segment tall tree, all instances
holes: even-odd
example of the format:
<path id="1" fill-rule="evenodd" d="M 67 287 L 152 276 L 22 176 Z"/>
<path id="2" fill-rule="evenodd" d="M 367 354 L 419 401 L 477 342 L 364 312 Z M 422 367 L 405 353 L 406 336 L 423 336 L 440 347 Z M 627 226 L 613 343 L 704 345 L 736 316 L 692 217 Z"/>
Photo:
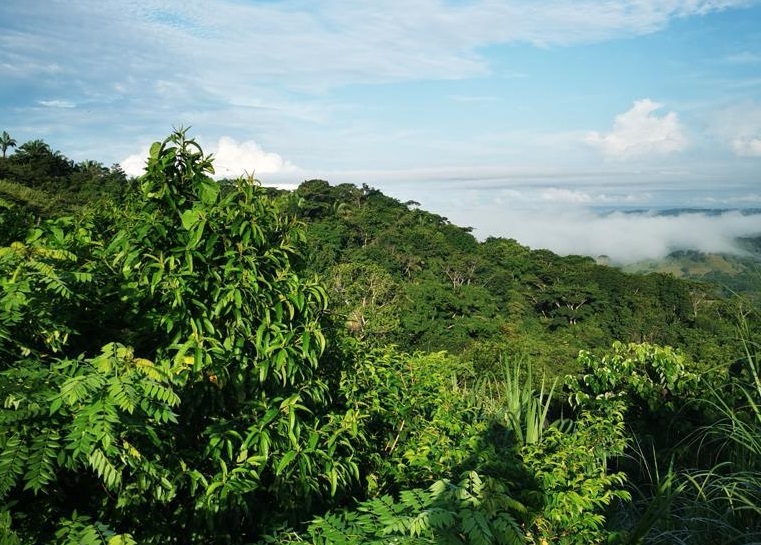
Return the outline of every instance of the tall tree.
<path id="1" fill-rule="evenodd" d="M 3 131 L 0 137 L 0 148 L 2 151 L 2 157 L 5 158 L 8 147 L 9 148 L 15 147 L 17 143 L 15 139 L 11 138 L 7 131 Z"/>

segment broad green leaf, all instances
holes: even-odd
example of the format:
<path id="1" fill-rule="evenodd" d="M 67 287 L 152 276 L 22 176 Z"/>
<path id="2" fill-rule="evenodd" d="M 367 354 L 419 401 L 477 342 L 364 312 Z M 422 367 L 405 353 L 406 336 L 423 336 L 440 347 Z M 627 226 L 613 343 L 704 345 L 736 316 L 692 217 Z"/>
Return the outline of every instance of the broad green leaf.
<path id="1" fill-rule="evenodd" d="M 201 217 L 201 213 L 196 209 L 189 209 L 184 211 L 181 215 L 181 222 L 184 229 L 190 230 L 197 225 Z"/>
<path id="2" fill-rule="evenodd" d="M 294 460 L 297 455 L 297 451 L 291 450 L 285 453 L 283 457 L 278 464 L 275 474 L 279 476 L 288 465 Z"/>
<path id="3" fill-rule="evenodd" d="M 210 179 L 207 179 L 200 182 L 199 187 L 199 195 L 202 202 L 207 205 L 213 205 L 217 200 L 219 192 L 219 187 L 217 183 Z"/>

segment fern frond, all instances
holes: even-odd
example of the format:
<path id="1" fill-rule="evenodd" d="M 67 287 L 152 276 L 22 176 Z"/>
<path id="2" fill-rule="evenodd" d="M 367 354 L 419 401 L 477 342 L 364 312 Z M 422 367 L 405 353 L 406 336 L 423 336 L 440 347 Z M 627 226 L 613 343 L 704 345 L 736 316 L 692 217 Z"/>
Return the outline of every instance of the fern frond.
<path id="1" fill-rule="evenodd" d="M 15 485 L 23 472 L 28 454 L 28 449 L 19 436 L 17 434 L 11 436 L 6 440 L 0 453 L 0 498 L 4 498 L 7 494 Z"/>
<path id="2" fill-rule="evenodd" d="M 371 514 L 382 524 L 388 524 L 388 522 L 395 519 L 399 510 L 399 505 L 395 503 L 393 497 L 386 495 L 374 499 L 368 504 L 370 505 L 360 507 L 359 510 Z"/>
<path id="3" fill-rule="evenodd" d="M 133 413 L 138 404 L 138 394 L 134 387 L 130 384 L 122 382 L 118 377 L 112 377 L 109 381 L 109 386 L 108 390 L 110 398 L 124 411 L 130 414 Z"/>
<path id="4" fill-rule="evenodd" d="M 91 523 L 89 517 L 79 516 L 75 512 L 71 520 L 65 520 L 61 522 L 61 526 L 56 533 L 57 542 L 61 545 L 112 545 L 112 540 L 121 536 L 126 536 L 134 543 L 131 536 L 124 534 L 118 534 L 105 524 L 99 521 Z"/>
<path id="5" fill-rule="evenodd" d="M 168 388 L 156 382 L 146 382 L 143 388 L 144 395 L 149 398 L 171 406 L 177 406 L 180 402 L 180 397 L 170 388 Z"/>
<path id="6" fill-rule="evenodd" d="M 89 405 L 83 406 L 77 413 L 70 425 L 66 439 L 67 443 L 67 449 L 71 450 L 74 457 L 83 454 L 88 457 L 99 442 L 107 451 L 116 441 L 113 429 L 115 424 L 119 423 L 119 417 L 116 406 L 106 400 L 101 399 Z"/>
<path id="7" fill-rule="evenodd" d="M 166 381 L 168 377 L 165 371 L 149 360 L 144 358 L 135 358 L 130 361 L 139 372 L 148 378 L 154 381 Z"/>
<path id="8" fill-rule="evenodd" d="M 525 541 L 522 529 L 515 519 L 507 513 L 501 513 L 491 522 L 495 539 L 497 545 L 523 545 Z"/>
<path id="9" fill-rule="evenodd" d="M 343 516 L 329 513 L 314 520 L 310 533 L 314 535 L 320 535 L 327 543 L 346 544 L 352 543 L 351 539 L 357 536 L 353 536 L 349 533 L 349 529 Z"/>
<path id="10" fill-rule="evenodd" d="M 24 487 L 25 491 L 31 489 L 35 494 L 48 483 L 54 480 L 55 474 L 55 463 L 60 447 L 60 437 L 57 431 L 53 429 L 48 429 L 36 435 L 32 442 L 29 459 L 27 473 L 23 476 L 26 483 Z"/>
<path id="11" fill-rule="evenodd" d="M 459 514 L 462 518 L 462 528 L 464 532 L 468 537 L 467 542 L 476 545 L 492 545 L 494 538 L 490 526 L 483 513 L 478 510 L 464 510 Z"/>
<path id="12" fill-rule="evenodd" d="M 400 503 L 404 505 L 407 508 L 417 511 L 421 510 L 422 508 L 430 503 L 430 498 L 426 491 L 419 489 L 411 489 L 409 490 L 403 490 L 400 494 Z"/>
<path id="13" fill-rule="evenodd" d="M 60 390 L 60 396 L 70 406 L 83 401 L 88 397 L 90 393 L 102 387 L 105 382 L 105 378 L 99 374 L 95 373 L 73 376 L 63 383 Z"/>
<path id="14" fill-rule="evenodd" d="M 121 483 L 121 472 L 114 467 L 101 449 L 95 449 L 89 454 L 88 461 L 90 466 L 97 474 L 101 479 L 107 488 L 114 489 L 118 487 Z"/>
<path id="15" fill-rule="evenodd" d="M 92 273 L 86 272 L 77 271 L 73 271 L 71 274 L 75 281 L 81 283 L 87 283 L 92 282 L 94 277 Z"/>
<path id="16" fill-rule="evenodd" d="M 34 257 L 40 257 L 50 259 L 57 261 L 67 261 L 74 262 L 77 258 L 75 254 L 68 250 L 38 246 L 27 248 Z"/>
<path id="17" fill-rule="evenodd" d="M 53 267 L 46 263 L 38 261 L 33 261 L 28 264 L 30 268 L 37 272 L 40 276 L 40 280 L 46 287 L 50 291 L 64 298 L 68 298 L 72 296 L 72 291 L 58 275 Z"/>
<path id="18" fill-rule="evenodd" d="M 426 527 L 430 528 L 434 530 L 442 529 L 451 527 L 455 522 L 456 518 L 454 513 L 450 510 L 439 507 L 432 507 L 421 512 L 416 518 L 417 519 L 425 518 L 426 522 Z"/>

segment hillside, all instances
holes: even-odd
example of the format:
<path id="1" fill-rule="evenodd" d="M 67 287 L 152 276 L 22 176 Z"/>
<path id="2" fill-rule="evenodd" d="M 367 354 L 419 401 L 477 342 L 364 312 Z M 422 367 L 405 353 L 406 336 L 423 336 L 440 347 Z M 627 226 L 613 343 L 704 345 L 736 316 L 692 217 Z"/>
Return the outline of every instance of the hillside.
<path id="1" fill-rule="evenodd" d="M 371 187 L 342 184 L 334 186 L 323 180 L 308 180 L 292 192 L 266 190 L 306 225 L 307 248 L 305 265 L 327 283 L 332 313 L 356 338 L 377 347 L 392 343 L 404 350 L 446 351 L 465 354 L 486 369 L 502 358 L 529 358 L 552 375 L 574 372 L 577 352 L 607 347 L 613 341 L 658 343 L 682 348 L 697 361 L 717 357 L 729 362 L 741 355 L 731 345 L 734 308 L 729 292 L 759 293 L 750 260 L 727 256 L 704 256 L 691 252 L 676 253 L 664 262 L 643 263 L 622 272 L 581 256 L 559 256 L 547 250 L 533 250 L 510 239 L 493 237 L 479 243 L 469 228 L 454 225 L 446 218 L 421 209 L 416 202 L 403 203 Z M 5 203 L 3 238 L 6 243 L 22 235 L 26 227 L 56 215 L 73 213 L 105 198 L 122 202 L 137 186 L 115 167 L 108 169 L 93 160 L 75 164 L 40 141 L 24 144 L 10 156 L 0 160 L 0 172 L 7 180 L 0 182 L 0 197 Z M 745 244 L 752 250 L 759 241 L 749 239 Z M 221 181 L 223 190 L 233 182 Z"/>
<path id="2" fill-rule="evenodd" d="M 72 187 L 77 171 L 49 175 L 44 184 L 20 176 L 0 185 L 0 473 L 0 542 L 104 545 L 225 543 L 229 545 L 412 543 L 421 545 L 478 543 L 484 545 L 694 543 L 744 542 L 761 539 L 760 392 L 758 374 L 761 317 L 755 308 L 718 294 L 713 286 L 660 273 L 630 274 L 586 258 L 533 250 L 505 237 L 476 241 L 469 229 L 371 188 L 309 179 L 292 192 L 265 189 L 251 179 L 214 181 L 213 162 L 183 130 L 152 146 L 145 176 L 96 191 L 73 191 L 54 208 L 39 205 Z"/>
<path id="3" fill-rule="evenodd" d="M 623 270 L 630 273 L 660 273 L 673 275 L 674 277 L 714 284 L 722 295 L 729 296 L 736 294 L 757 299 L 761 294 L 761 236 L 737 238 L 737 245 L 747 252 L 743 255 L 722 253 L 706 253 L 694 250 L 675 251 L 662 259 L 644 261 L 625 266 Z"/>
<path id="4" fill-rule="evenodd" d="M 454 225 L 445 218 L 418 208 L 417 203 L 402 203 L 371 188 L 348 185 L 331 186 L 327 181 L 315 180 L 304 182 L 296 191 L 296 212 L 307 224 L 310 266 L 321 277 L 330 279 L 335 311 L 347 317 L 356 335 L 380 344 L 392 342 L 405 349 L 468 351 L 473 357 L 496 358 L 501 353 L 532 358 L 558 373 L 573 370 L 565 365 L 580 350 L 609 345 L 613 340 L 655 342 L 680 347 L 699 360 L 708 355 L 730 358 L 725 341 L 731 338 L 733 303 L 720 297 L 712 285 L 676 279 L 667 270 L 633 275 L 580 256 L 562 257 L 545 250 L 532 250 L 510 239 L 494 238 L 479 243 L 467 228 Z"/>

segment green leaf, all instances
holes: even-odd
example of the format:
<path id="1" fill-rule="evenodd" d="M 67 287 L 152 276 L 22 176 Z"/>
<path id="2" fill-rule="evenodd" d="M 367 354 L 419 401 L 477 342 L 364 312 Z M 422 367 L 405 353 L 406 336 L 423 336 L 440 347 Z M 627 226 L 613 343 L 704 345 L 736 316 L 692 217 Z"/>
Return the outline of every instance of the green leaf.
<path id="1" fill-rule="evenodd" d="M 219 193 L 219 187 L 217 183 L 210 179 L 206 179 L 201 181 L 199 185 L 199 195 L 202 202 L 207 205 L 213 205 L 217 200 Z"/>
<path id="2" fill-rule="evenodd" d="M 180 217 L 182 225 L 185 230 L 190 230 L 198 224 L 200 220 L 201 216 L 200 210 L 192 209 L 188 209 L 183 212 Z"/>
<path id="3" fill-rule="evenodd" d="M 161 151 L 162 146 L 162 142 L 155 142 L 150 146 L 149 155 L 150 159 L 153 160 L 157 160 Z"/>
<path id="4" fill-rule="evenodd" d="M 278 464 L 276 469 L 275 474 L 279 476 L 288 465 L 296 458 L 298 452 L 291 450 L 285 453 L 283 457 Z"/>

